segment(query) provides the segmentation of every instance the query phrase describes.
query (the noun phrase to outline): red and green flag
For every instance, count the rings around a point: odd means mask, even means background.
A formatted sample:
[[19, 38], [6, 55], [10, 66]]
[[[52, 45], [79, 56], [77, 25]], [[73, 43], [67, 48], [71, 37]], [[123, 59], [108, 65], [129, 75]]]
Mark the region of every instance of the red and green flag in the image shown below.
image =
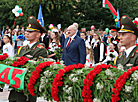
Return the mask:
[[113, 15], [115, 19], [117, 15], [117, 13], [113, 6], [112, 5], [109, 1], [110, 0], [103, 0], [103, 7], [106, 8], [110, 9], [110, 10]]

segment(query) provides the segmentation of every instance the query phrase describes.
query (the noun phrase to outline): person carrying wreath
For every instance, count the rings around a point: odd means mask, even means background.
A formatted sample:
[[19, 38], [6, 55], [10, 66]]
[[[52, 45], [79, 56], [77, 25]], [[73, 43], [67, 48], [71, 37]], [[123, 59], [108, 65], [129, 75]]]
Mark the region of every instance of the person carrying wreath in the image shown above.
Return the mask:
[[[47, 53], [46, 49], [42, 46], [40, 45], [39, 40], [40, 37], [43, 32], [46, 32], [46, 30], [42, 27], [34, 16], [30, 16], [27, 21], [28, 25], [27, 30], [26, 28], [27, 33], [26, 35], [27, 41], [29, 41], [31, 42], [27, 45], [19, 48], [21, 49], [18, 50], [18, 54], [17, 57], [19, 57], [23, 56], [27, 57], [32, 60], [38, 60], [40, 58], [45, 58], [47, 57]], [[29, 99], [30, 100], [26, 101], [27, 98], [24, 93], [23, 90], [21, 90], [18, 92], [14, 90], [11, 90], [9, 96], [9, 102], [36, 102], [37, 98], [37, 95], [33, 96], [29, 95]]]

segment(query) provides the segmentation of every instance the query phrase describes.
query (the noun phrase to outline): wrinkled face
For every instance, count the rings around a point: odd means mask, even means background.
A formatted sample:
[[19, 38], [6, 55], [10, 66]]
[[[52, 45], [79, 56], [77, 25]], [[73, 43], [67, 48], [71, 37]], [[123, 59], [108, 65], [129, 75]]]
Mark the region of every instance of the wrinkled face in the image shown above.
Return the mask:
[[38, 39], [41, 35], [39, 32], [35, 31], [27, 31], [26, 35], [27, 41], [33, 42], [34, 40]]
[[74, 28], [70, 26], [67, 28], [67, 33], [71, 38], [76, 32], [76, 30], [72, 29]]
[[52, 32], [50, 36], [52, 40], [53, 39], [57, 37], [56, 36], [55, 33]]
[[9, 42], [9, 38], [6, 36], [5, 35], [3, 39], [4, 43], [8, 43]]
[[87, 36], [83, 33], [80, 33], [80, 37], [83, 39], [87, 38], [85, 37]]
[[133, 40], [134, 39], [132, 39], [134, 35], [131, 33], [119, 33], [120, 40], [121, 46], [125, 46], [126, 48], [130, 47], [130, 45]]

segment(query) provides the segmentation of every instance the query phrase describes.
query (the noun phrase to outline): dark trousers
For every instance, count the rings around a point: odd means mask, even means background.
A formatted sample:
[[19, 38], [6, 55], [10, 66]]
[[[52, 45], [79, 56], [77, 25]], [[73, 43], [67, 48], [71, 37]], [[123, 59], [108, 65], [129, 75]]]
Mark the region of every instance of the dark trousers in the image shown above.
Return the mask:
[[27, 99], [27, 98], [24, 94], [23, 92], [18, 92], [14, 90], [11, 90], [9, 96], [8, 100], [9, 98], [9, 102], [32, 102], [36, 102], [37, 98], [36, 94], [35, 96], [33, 96], [29, 95], [29, 97], [28, 101], [26, 101]]

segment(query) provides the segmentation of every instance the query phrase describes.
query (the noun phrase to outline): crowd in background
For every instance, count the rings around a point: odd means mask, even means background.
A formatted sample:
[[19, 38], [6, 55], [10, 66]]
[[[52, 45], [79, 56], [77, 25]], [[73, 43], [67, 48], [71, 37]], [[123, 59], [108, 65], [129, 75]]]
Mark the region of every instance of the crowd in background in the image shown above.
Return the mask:
[[[86, 50], [87, 54], [86, 59], [86, 65], [91, 66], [93, 66], [98, 63], [104, 63], [106, 64], [113, 63], [115, 57], [122, 53], [125, 49], [125, 47], [121, 46], [120, 45], [119, 38], [119, 34], [117, 28], [113, 26], [112, 26], [108, 29], [110, 29], [108, 32], [104, 30], [100, 29], [94, 29], [90, 31], [87, 31], [86, 28], [81, 28], [81, 31], [77, 30], [76, 34], [80, 37], [85, 41]], [[2, 35], [2, 31], [1, 30], [0, 41], [1, 51], [4, 53], [8, 53], [9, 56], [12, 57], [16, 56], [18, 52], [18, 49], [22, 46], [26, 46], [29, 42], [27, 39], [25, 28], [18, 25], [17, 25], [15, 29], [12, 31], [13, 30], [9, 29], [9, 26], [7, 26]], [[39, 40], [42, 46], [49, 50], [53, 53], [48, 53], [48, 58], [52, 58], [58, 61], [54, 52], [56, 47], [57, 49], [59, 45], [62, 45], [62, 49], [64, 48], [65, 40], [68, 36], [69, 38], [67, 29], [66, 27], [63, 31], [56, 28], [55, 26], [50, 32], [50, 30], [46, 33], [42, 33], [42, 34]], [[78, 26], [79, 27], [77, 23], [73, 23], [74, 27], [75, 25], [78, 30]], [[12, 38], [11, 36], [12, 33]]]

